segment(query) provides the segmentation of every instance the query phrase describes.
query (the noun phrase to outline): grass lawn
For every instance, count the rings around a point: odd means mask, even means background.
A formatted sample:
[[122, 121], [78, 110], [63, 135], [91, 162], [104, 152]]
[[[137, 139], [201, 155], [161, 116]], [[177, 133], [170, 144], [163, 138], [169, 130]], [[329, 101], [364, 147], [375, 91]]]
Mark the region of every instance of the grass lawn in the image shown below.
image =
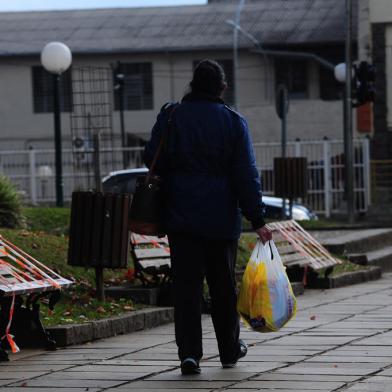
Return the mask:
[[[25, 227], [20, 229], [6, 229], [0, 228], [0, 234], [34, 257], [64, 277], [74, 280], [75, 284], [70, 289], [64, 290], [60, 301], [56, 306], [54, 312], [50, 312], [46, 306], [41, 306], [42, 319], [45, 325], [50, 326], [55, 325], [86, 322], [131, 311], [141, 306], [133, 303], [129, 300], [114, 301], [109, 298], [104, 302], [99, 302], [94, 298], [95, 276], [94, 269], [88, 269], [80, 267], [72, 267], [67, 264], [68, 238], [68, 233], [70, 214], [70, 208], [32, 207], [34, 208], [24, 208], [23, 212], [25, 217]], [[256, 243], [256, 233], [249, 232], [242, 235], [239, 242], [237, 266], [240, 270], [245, 267]], [[104, 279], [106, 283], [119, 284], [132, 279], [132, 265], [129, 270], [105, 270]], [[345, 261], [343, 264], [335, 267], [332, 275], [367, 268]], [[312, 228], [320, 228], [328, 226], [328, 221], [319, 221], [314, 223]]]
[[[10, 229], [0, 228], [0, 233], [17, 246], [64, 277], [72, 279], [75, 283], [72, 287], [63, 291], [60, 302], [55, 307], [54, 312], [50, 312], [47, 306], [42, 305], [41, 310], [43, 323], [47, 326], [85, 322], [131, 311], [140, 306], [134, 304], [129, 300], [114, 301], [109, 298], [104, 302], [99, 302], [94, 297], [95, 273], [93, 268], [74, 267], [67, 265], [68, 237], [68, 232], [70, 208], [49, 208], [37, 207], [24, 209], [24, 214], [26, 218], [26, 227], [22, 229]], [[132, 271], [122, 270], [111, 270], [105, 269], [104, 274], [105, 283], [117, 284], [127, 280]]]

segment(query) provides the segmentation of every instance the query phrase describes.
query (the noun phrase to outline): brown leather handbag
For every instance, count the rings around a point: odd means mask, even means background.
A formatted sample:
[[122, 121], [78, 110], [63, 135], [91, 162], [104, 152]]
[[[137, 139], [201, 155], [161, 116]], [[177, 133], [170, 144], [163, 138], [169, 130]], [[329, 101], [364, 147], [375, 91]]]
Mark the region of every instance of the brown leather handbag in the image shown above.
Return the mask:
[[165, 190], [163, 177], [154, 174], [154, 170], [159, 157], [172, 125], [172, 118], [176, 105], [171, 110], [166, 127], [162, 134], [160, 142], [149, 170], [148, 174], [137, 178], [135, 192], [131, 204], [129, 218], [129, 229], [134, 233], [153, 236], [161, 236], [165, 235], [165, 227], [164, 223], [165, 217]]

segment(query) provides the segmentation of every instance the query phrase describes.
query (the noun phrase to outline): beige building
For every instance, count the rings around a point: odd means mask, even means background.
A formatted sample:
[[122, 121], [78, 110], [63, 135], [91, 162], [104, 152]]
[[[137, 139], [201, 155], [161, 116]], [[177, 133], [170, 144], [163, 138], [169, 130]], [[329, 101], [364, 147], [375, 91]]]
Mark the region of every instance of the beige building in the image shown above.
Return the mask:
[[[20, 13], [1, 13], [0, 19], [0, 149], [50, 148], [53, 144], [52, 94], [50, 76], [40, 67], [39, 52], [48, 41], [62, 41], [73, 51], [73, 68], [84, 66], [109, 67], [117, 61], [122, 63], [125, 76], [125, 130], [127, 134], [145, 139], [148, 135], [160, 108], [165, 102], [180, 100], [187, 88], [195, 62], [207, 57], [219, 60], [226, 70], [230, 88], [226, 97], [228, 104], [233, 104], [233, 89], [237, 87], [238, 109], [248, 120], [255, 142], [280, 142], [280, 122], [275, 111], [275, 90], [278, 84], [285, 83], [292, 93], [288, 120], [288, 139], [317, 140], [325, 138], [342, 139], [342, 103], [340, 97], [340, 87], [334, 79], [332, 72], [314, 61], [294, 54], [300, 51], [318, 55], [335, 64], [343, 61], [344, 49], [344, 3], [340, 0], [329, 0], [305, 2], [298, 0], [285, 1], [281, 0], [269, 1], [259, 0], [246, 5], [241, 14], [241, 27], [258, 41], [263, 48], [288, 51], [294, 55], [279, 57], [255, 53], [254, 43], [243, 34], [239, 34], [239, 62], [235, 80], [233, 76], [233, 27], [228, 21], [234, 18], [236, 7], [234, 3], [213, 3], [199, 6]], [[65, 111], [62, 115], [64, 143], [71, 141], [70, 118], [72, 110], [72, 77], [64, 75], [63, 86]], [[118, 144], [120, 139], [118, 103], [113, 98], [113, 133]]]
[[359, 18], [358, 41], [359, 61], [371, 61], [376, 66], [376, 98], [373, 108], [373, 124], [372, 147], [372, 159], [379, 161], [386, 161], [392, 159], [392, 4], [390, 0], [360, 0], [359, 7]]

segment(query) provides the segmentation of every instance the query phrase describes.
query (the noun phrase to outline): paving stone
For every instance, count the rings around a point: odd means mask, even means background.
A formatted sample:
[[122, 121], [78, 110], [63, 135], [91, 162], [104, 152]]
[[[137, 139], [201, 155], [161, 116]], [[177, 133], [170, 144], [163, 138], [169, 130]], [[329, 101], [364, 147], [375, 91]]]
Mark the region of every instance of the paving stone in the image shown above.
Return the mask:
[[131, 366], [135, 365], [136, 366], [164, 366], [168, 367], [177, 366], [179, 365], [179, 360], [151, 360], [153, 359], [148, 360], [128, 359], [123, 359], [121, 358], [117, 359], [112, 359], [96, 362], [92, 364], [105, 366], [112, 365], [123, 365], [127, 366], [127, 365]]
[[309, 374], [305, 375], [291, 374], [278, 373], [267, 373], [254, 377], [255, 380], [268, 380], [273, 381], [271, 380], [282, 381], [289, 381], [293, 380], [298, 381], [305, 381], [324, 382], [326, 381], [331, 382], [335, 381], [350, 382], [361, 378], [361, 376], [337, 375], [324, 374], [322, 375], [315, 375]]
[[342, 356], [328, 355], [324, 354], [307, 360], [305, 361], [309, 363], [313, 362], [332, 363], [376, 363], [380, 368], [389, 365], [387, 364], [392, 364], [392, 357], [362, 356]]
[[345, 389], [345, 391], [354, 392], [364, 391], [369, 392], [390, 392], [391, 390], [391, 384], [390, 382], [388, 383], [356, 383], [355, 385], [348, 387], [350, 388]]
[[[380, 376], [391, 376], [392, 378], [392, 368], [391, 368], [384, 370], [376, 375]], [[392, 379], [391, 377], [391, 381], [392, 383]]]
[[334, 345], [336, 346], [348, 343], [356, 338], [349, 336], [336, 337], [306, 336], [299, 336], [295, 336], [283, 337], [273, 342], [269, 342], [269, 344], [284, 345], [289, 345], [287, 346], [293, 345], [297, 346], [306, 345], [313, 345], [315, 342], [315, 346], [319, 347], [322, 345], [333, 347]]
[[58, 365], [60, 364], [53, 364], [29, 363], [22, 363], [14, 361], [10, 362], [1, 363], [0, 368], [0, 375], [2, 372], [17, 371], [32, 372], [37, 371], [48, 372], [53, 371], [57, 371], [72, 367], [72, 365], [66, 364]]
[[[10, 387], [2, 387], [1, 392], [60, 392], [86, 392], [87, 390], [85, 387], [81, 388], [76, 388], [78, 387], [72, 388], [64, 387], [58, 388], [60, 387], [40, 387], [39, 389], [35, 387], [19, 387], [14, 386]], [[101, 390], [98, 388], [88, 388], [88, 392], [97, 392]]]
[[38, 372], [34, 371], [29, 371], [29, 369], [18, 371], [9, 370], [5, 368], [1, 368], [0, 373], [0, 380], [2, 380], [7, 379], [5, 380], [14, 379], [21, 379], [37, 377], [42, 375], [46, 373], [48, 373], [48, 371], [42, 371]]
[[[30, 380], [25, 381], [12, 384], [12, 386], [19, 387], [35, 387], [37, 392], [38, 392], [43, 388], [48, 387], [57, 388], [57, 392], [59, 392], [59, 388], [65, 387], [70, 388], [84, 388], [85, 391], [87, 387], [88, 388], [107, 388], [112, 387], [123, 384], [124, 381], [95, 380], [76, 380], [66, 379], [66, 383], [62, 380], [55, 380], [51, 378], [41, 377], [41, 378]], [[25, 392], [24, 388], [21, 392]], [[41, 388], [38, 391], [37, 388]]]
[[68, 384], [69, 380], [103, 380], [110, 381], [112, 380], [117, 381], [121, 380], [124, 381], [129, 381], [143, 377], [144, 377], [152, 373], [148, 370], [142, 372], [79, 372], [75, 371], [59, 372], [52, 373], [45, 376], [45, 379], [58, 380], [66, 380]]
[[[206, 392], [213, 391], [216, 389], [214, 388], [199, 388], [195, 389], [191, 387], [187, 388], [183, 388], [169, 389], [167, 390], [178, 392]], [[134, 388], [132, 384], [127, 384], [126, 386], [122, 386], [129, 390], [134, 390], [138, 392], [156, 392], [157, 388]], [[104, 391], [106, 392], [115, 392], [124, 391], [121, 386], [117, 388], [111, 388]], [[246, 392], [250, 392], [255, 390], [246, 390]]]
[[0, 386], [6, 385], [11, 383], [15, 382], [15, 380], [9, 379], [2, 379], [4, 380], [0, 380]]
[[[98, 364], [73, 367], [65, 371], [67, 373], [97, 373], [106, 373], [110, 372], [117, 373], [123, 373], [127, 372], [132, 373], [153, 373], [160, 372], [172, 369], [173, 365], [171, 366], [160, 366], [157, 362], [155, 366], [149, 365], [126, 364], [110, 365], [100, 365]], [[180, 365], [177, 362], [174, 366]]]
[[236, 385], [236, 389], [240, 386], [245, 389], [250, 388], [261, 388], [271, 390], [278, 390], [285, 389], [295, 391], [303, 391], [308, 390], [312, 391], [319, 390], [329, 391], [340, 387], [344, 385], [344, 382], [335, 382], [305, 381], [301, 381], [293, 380], [289, 381], [261, 380], [255, 381], [248, 381], [244, 382], [239, 385]]
[[124, 389], [140, 391], [142, 389], [159, 389], [165, 389], [169, 391], [174, 390], [183, 389], [196, 389], [200, 391], [200, 389], [212, 390], [213, 389], [226, 387], [233, 383], [230, 381], [202, 381], [190, 380], [187, 376], [186, 380], [176, 381], [149, 381], [147, 380], [134, 382], [132, 383], [120, 385], [117, 389]]
[[[296, 364], [288, 367], [284, 368], [284, 373], [299, 374], [306, 375], [311, 374], [318, 375], [316, 374], [323, 375], [327, 374], [336, 375], [365, 375], [370, 374], [374, 372], [376, 368], [374, 367], [370, 367], [371, 364], [364, 364], [369, 367], [364, 368], [360, 367], [359, 364], [349, 364], [353, 366], [348, 367], [347, 364], [341, 364], [337, 365], [327, 364], [327, 366], [321, 366], [324, 364], [307, 364], [310, 366], [303, 366], [303, 364]], [[278, 369], [277, 372], [281, 372]]]
[[[209, 368], [207, 369], [202, 369], [202, 373], [198, 375], [190, 375], [186, 377], [186, 381], [207, 381], [211, 382], [220, 381], [240, 381], [247, 378], [251, 377], [257, 374], [256, 372], [233, 372], [227, 369], [215, 368]], [[147, 378], [146, 381], [170, 381], [183, 382], [185, 377], [181, 374], [179, 369], [176, 370], [168, 373], [164, 373], [156, 375], [152, 377]]]

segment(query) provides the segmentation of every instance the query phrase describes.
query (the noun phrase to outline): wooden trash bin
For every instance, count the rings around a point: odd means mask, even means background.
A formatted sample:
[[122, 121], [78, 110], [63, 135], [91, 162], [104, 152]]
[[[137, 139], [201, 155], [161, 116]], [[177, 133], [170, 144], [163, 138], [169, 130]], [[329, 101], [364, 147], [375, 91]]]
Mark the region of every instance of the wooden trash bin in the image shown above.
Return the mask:
[[73, 192], [72, 197], [70, 232], [68, 255], [68, 263], [73, 266], [96, 267], [109, 268], [113, 269], [118, 268], [127, 268], [129, 245], [128, 218], [130, 203], [130, 196], [127, 194], [118, 194], [95, 192]]

